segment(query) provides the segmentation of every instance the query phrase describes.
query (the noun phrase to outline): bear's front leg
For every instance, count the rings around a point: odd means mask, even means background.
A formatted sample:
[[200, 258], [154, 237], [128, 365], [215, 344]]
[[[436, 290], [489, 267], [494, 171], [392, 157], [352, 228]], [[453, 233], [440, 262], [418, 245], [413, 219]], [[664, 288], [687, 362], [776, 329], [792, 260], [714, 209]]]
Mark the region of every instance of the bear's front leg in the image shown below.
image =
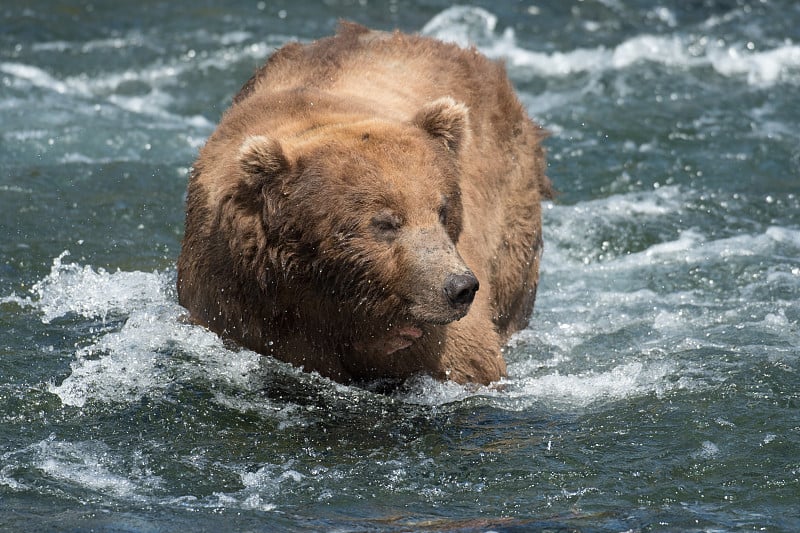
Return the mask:
[[443, 351], [433, 375], [441, 379], [454, 381], [461, 384], [469, 383], [490, 384], [506, 376], [506, 364], [501, 352], [502, 342], [490, 317], [474, 308], [468, 315], [456, 322], [451, 323], [446, 327]]

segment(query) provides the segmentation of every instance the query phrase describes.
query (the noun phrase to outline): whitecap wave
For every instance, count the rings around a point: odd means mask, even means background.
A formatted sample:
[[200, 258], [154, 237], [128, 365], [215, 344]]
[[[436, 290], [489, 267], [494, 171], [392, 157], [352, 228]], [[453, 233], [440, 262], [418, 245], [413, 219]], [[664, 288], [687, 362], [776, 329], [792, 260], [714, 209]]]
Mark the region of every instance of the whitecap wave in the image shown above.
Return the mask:
[[[692, 218], [698, 207], [715, 201], [687, 188], [665, 187], [656, 190], [616, 195], [571, 205], [550, 205], [545, 211], [546, 249], [542, 266], [542, 283], [530, 329], [520, 332], [512, 343], [510, 371], [522, 397], [579, 408], [593, 402], [662, 393], [678, 388], [702, 388], [724, 380], [727, 370], [713, 358], [698, 364], [696, 353], [710, 354], [766, 351], [771, 358], [796, 362], [796, 352], [753, 346], [767, 338], [778, 339], [788, 347], [800, 343], [800, 331], [793, 322], [798, 312], [796, 302], [800, 294], [800, 232], [796, 228], [771, 226], [755, 231], [732, 233], [715, 231], [709, 223], [683, 228], [675, 224]], [[630, 238], [641, 225], [656, 229], [644, 247]], [[603, 237], [622, 242], [608, 245], [617, 252], [599, 255], [606, 244]], [[748, 206], [752, 199], [725, 199]], [[672, 228], [653, 239], [659, 228]], [[727, 211], [720, 211], [718, 216], [727, 217]], [[662, 359], [669, 352], [671, 361]]]
[[[603, 46], [563, 51], [543, 52], [526, 49], [519, 46], [513, 28], [507, 28], [497, 34], [497, 17], [485, 9], [474, 7], [454, 6], [440, 13], [424, 26], [421, 33], [464, 46], [475, 45], [489, 57], [505, 60], [512, 71], [529, 71], [542, 76], [561, 77], [579, 73], [600, 73], [611, 70], [623, 70], [642, 62], [648, 62], [681, 69], [691, 69], [711, 66], [718, 74], [728, 77], [743, 76], [751, 85], [770, 86], [780, 82], [796, 82], [800, 80], [800, 46], [787, 42], [772, 49], [755, 51], [749, 42], [727, 44], [714, 36], [677, 33], [664, 35], [646, 34], [635, 35], [610, 48]], [[706, 31], [711, 31], [714, 25], [705, 25]]]
[[[51, 435], [45, 439], [20, 449], [6, 452], [2, 456], [4, 466], [0, 474], [0, 483], [16, 490], [29, 490], [33, 488], [16, 479], [21, 471], [27, 471], [32, 468], [39, 470], [47, 477], [60, 483], [64, 482], [95, 494], [97, 498], [110, 496], [128, 501], [150, 501], [152, 493], [161, 488], [164, 479], [150, 471], [148, 455], [136, 449], [126, 449], [126, 458], [131, 460], [120, 461], [118, 456], [104, 443], [92, 440], [75, 442], [56, 439], [56, 435]], [[73, 497], [85, 502], [86, 496], [74, 494]], [[33, 490], [42, 490], [40, 486]]]
[[319, 467], [306, 474], [297, 470], [292, 460], [282, 464], [263, 464], [255, 471], [237, 464], [219, 465], [233, 476], [239, 478], [242, 488], [231, 492], [215, 492], [207, 496], [186, 495], [165, 497], [161, 495], [167, 482], [162, 476], [155, 474], [151, 466], [152, 456], [148, 451], [129, 447], [115, 449], [105, 443], [94, 440], [71, 441], [59, 439], [53, 433], [49, 437], [20, 449], [8, 451], [0, 456], [4, 463], [0, 473], [0, 485], [15, 491], [45, 491], [40, 482], [36, 488], [20, 480], [21, 472], [36, 469], [42, 473], [44, 479], [54, 482], [59, 486], [70, 485], [69, 496], [83, 503], [108, 498], [151, 505], [162, 505], [186, 508], [226, 508], [255, 510], [266, 512], [275, 510], [277, 506], [272, 501], [279, 498], [288, 490], [294, 490], [303, 483], [307, 475], [324, 475], [327, 469]]
[[446, 42], [452, 42], [463, 47], [474, 45], [490, 43], [495, 40], [494, 33], [497, 23], [497, 17], [483, 8], [467, 6], [452, 6], [432, 18], [421, 30], [421, 34], [435, 37]]
[[[558, 370], [543, 375], [522, 377], [512, 385], [508, 393], [510, 403], [521, 409], [543, 405], [572, 409], [648, 395], [661, 395], [677, 387], [685, 387], [686, 383], [676, 379], [681, 373], [680, 367], [673, 362], [632, 360], [605, 371], [588, 370], [584, 372], [563, 374]], [[524, 371], [525, 365], [520, 366]]]
[[[86, 113], [95, 118], [100, 110], [97, 105], [109, 105], [128, 113], [160, 118], [167, 129], [187, 126], [204, 130], [208, 135], [215, 125], [202, 115], [183, 115], [173, 110], [183, 77], [192, 75], [197, 72], [211, 69], [228, 70], [233, 66], [244, 61], [263, 60], [276, 46], [290, 40], [283, 36], [269, 36], [264, 42], [246, 43], [250, 35], [243, 32], [233, 32], [221, 35], [208, 35], [203, 38], [218, 44], [216, 49], [199, 54], [193, 51], [188, 56], [172, 57], [167, 56], [141, 68], [118, 70], [110, 68], [98, 74], [89, 75], [82, 73], [60, 77], [35, 65], [8, 61], [0, 63], [0, 72], [7, 75], [6, 83], [10, 87], [22, 90], [36, 89], [55, 93], [61, 97], [71, 97], [86, 108]], [[135, 32], [125, 37], [81, 43], [54, 42], [37, 44], [37, 50], [44, 51], [68, 50], [78, 48], [81, 53], [92, 53], [101, 48], [129, 46], [142, 46], [142, 35]], [[130, 87], [136, 87], [134, 94], [128, 94]]]
[[[15, 491], [45, 491], [41, 485], [33, 487], [17, 478], [25, 478], [20, 473], [35, 469], [40, 471], [45, 479], [55, 482], [60, 486], [66, 484], [71, 487], [69, 496], [81, 502], [111, 498], [129, 502], [190, 508], [226, 508], [256, 510], [264, 512], [275, 510], [277, 506], [271, 502], [287, 490], [291, 490], [304, 481], [306, 475], [297, 470], [292, 461], [280, 465], [262, 464], [255, 472], [236, 464], [223, 466], [232, 476], [238, 476], [242, 486], [240, 490], [228, 492], [215, 492], [207, 496], [186, 495], [165, 497], [161, 495], [167, 482], [162, 476], [155, 474], [151, 466], [152, 456], [148, 451], [129, 447], [115, 449], [103, 442], [92, 440], [73, 441], [58, 439], [54, 434], [21, 449], [8, 451], [0, 456], [4, 463], [0, 473], [0, 485]], [[324, 473], [324, 469], [317, 469], [313, 472]]]
[[397, 398], [408, 403], [430, 406], [441, 406], [474, 399], [489, 403], [498, 408], [516, 411], [535, 409], [572, 412], [601, 407], [609, 403], [637, 397], [652, 395], [660, 396], [676, 389], [693, 388], [699, 384], [684, 375], [684, 370], [678, 363], [654, 360], [641, 355], [604, 371], [590, 369], [573, 373], [562, 370], [564, 360], [547, 363], [532, 359], [509, 364], [509, 377], [498, 384], [486, 387], [465, 386], [449, 382], [442, 383], [428, 377], [421, 377], [410, 382], [407, 390], [397, 394]]
[[747, 45], [742, 46], [737, 44], [725, 47], [710, 48], [706, 56], [709, 63], [718, 73], [728, 77], [745, 76], [749, 84], [759, 86], [771, 86], [778, 82], [786, 80], [796, 81], [798, 72], [800, 72], [800, 46], [792, 44], [786, 44], [770, 50], [758, 51], [747, 50]]
[[[164, 99], [163, 93], [169, 93], [168, 89], [180, 86], [182, 76], [211, 69], [228, 70], [232, 66], [243, 61], [263, 60], [272, 50], [290, 40], [289, 36], [269, 35], [262, 41], [252, 42], [253, 36], [246, 32], [231, 32], [219, 35], [201, 32], [193, 37], [210, 49], [199, 53], [192, 49], [182, 56], [170, 56], [158, 49], [160, 58], [138, 69], [115, 70], [111, 67], [98, 74], [92, 75], [81, 73], [60, 78], [37, 66], [15, 62], [0, 62], [0, 72], [9, 75], [8, 84], [22, 88], [33, 87], [66, 95], [104, 98], [119, 91], [125, 86], [141, 84], [140, 92], [156, 92], [157, 97]], [[71, 50], [76, 53], [91, 53], [104, 48], [141, 47], [150, 40], [137, 31], [123, 37], [76, 43], [59, 41], [37, 44], [33, 49], [41, 51], [64, 51]], [[165, 104], [172, 102], [155, 99], [148, 105], [166, 112]]]
[[96, 441], [72, 442], [65, 442], [50, 438], [35, 445], [36, 451], [34, 465], [47, 475], [60, 481], [66, 481], [91, 491], [124, 499], [130, 501], [141, 501], [146, 499], [144, 494], [159, 487], [161, 479], [147, 471], [145, 454], [138, 454], [138, 461], [134, 461], [134, 470], [121, 472], [114, 471], [119, 467], [119, 462], [114, 458], [107, 445]]
[[[208, 496], [199, 498], [195, 496], [183, 496], [175, 498], [171, 498], [161, 502], [170, 505], [192, 508], [217, 508], [252, 510], [267, 512], [276, 510], [278, 506], [273, 501], [280, 499], [285, 499], [285, 493], [293, 491], [303, 484], [307, 476], [295, 469], [294, 461], [289, 461], [281, 465], [271, 464], [264, 464], [254, 471], [235, 465], [228, 467], [230, 473], [238, 476], [242, 486], [240, 490], [228, 492], [215, 492]], [[325, 468], [319, 467], [315, 472], [324, 472]]]

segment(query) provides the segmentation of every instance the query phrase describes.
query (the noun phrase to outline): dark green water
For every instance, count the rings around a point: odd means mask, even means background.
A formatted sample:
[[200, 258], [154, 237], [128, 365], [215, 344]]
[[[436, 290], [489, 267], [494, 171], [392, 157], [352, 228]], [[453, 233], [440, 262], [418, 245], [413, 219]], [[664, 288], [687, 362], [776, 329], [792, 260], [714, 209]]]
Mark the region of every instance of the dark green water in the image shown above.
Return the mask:
[[[5, 1], [0, 8], [0, 527], [10, 531], [617, 531], [798, 531], [800, 524], [800, 7], [796, 2], [702, 1], [479, 2], [482, 7], [451, 8], [444, 2], [98, 2], [91, 4]], [[174, 290], [187, 169], [237, 89], [274, 48], [292, 39], [309, 40], [332, 32], [339, 16], [384, 29], [396, 27], [476, 45], [489, 56], [504, 58], [530, 114], [549, 129], [549, 173], [562, 195], [545, 209], [545, 258], [535, 316], [507, 348], [510, 375], [501, 389], [470, 389], [420, 378], [390, 396], [338, 385], [222, 343], [216, 336], [182, 321]]]

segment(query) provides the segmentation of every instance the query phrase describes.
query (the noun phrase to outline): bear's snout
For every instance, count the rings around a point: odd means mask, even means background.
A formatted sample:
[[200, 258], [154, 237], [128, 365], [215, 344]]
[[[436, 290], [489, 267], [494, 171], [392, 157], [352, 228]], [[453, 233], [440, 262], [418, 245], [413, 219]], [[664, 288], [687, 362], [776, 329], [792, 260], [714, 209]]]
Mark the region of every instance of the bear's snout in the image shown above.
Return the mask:
[[473, 302], [475, 295], [479, 288], [479, 282], [472, 272], [468, 271], [462, 274], [450, 274], [446, 277], [444, 285], [444, 291], [448, 301], [452, 307], [456, 308], [469, 306]]

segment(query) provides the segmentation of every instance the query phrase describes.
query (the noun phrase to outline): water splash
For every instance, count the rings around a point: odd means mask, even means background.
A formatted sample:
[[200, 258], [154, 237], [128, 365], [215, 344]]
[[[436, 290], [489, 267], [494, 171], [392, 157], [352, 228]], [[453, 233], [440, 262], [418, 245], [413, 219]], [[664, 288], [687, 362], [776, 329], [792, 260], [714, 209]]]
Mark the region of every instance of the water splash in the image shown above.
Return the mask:
[[42, 314], [42, 321], [47, 324], [54, 319], [72, 313], [88, 318], [99, 318], [104, 321], [111, 315], [125, 314], [131, 310], [151, 302], [164, 302], [167, 284], [171, 281], [167, 275], [158, 273], [128, 272], [118, 271], [110, 273], [101, 268], [96, 270], [89, 266], [80, 266], [74, 263], [64, 263], [63, 259], [71, 254], [65, 251], [54, 259], [49, 274], [33, 286], [32, 291], [34, 297], [30, 301]]
[[[122, 325], [102, 332], [87, 345], [76, 351], [70, 374], [61, 383], [48, 385], [48, 390], [59, 397], [64, 405], [83, 407], [89, 402], [132, 403], [150, 395], [168, 396], [177, 383], [206, 382], [234, 388], [228, 392], [217, 386], [213, 396], [215, 402], [227, 408], [252, 413], [275, 420], [283, 428], [292, 413], [284, 413], [287, 407], [271, 405], [268, 400], [244, 397], [235, 390], [250, 394], [259, 388], [261, 356], [246, 350], [231, 350], [214, 334], [203, 328], [185, 323], [180, 319], [185, 311], [175, 301], [172, 286], [174, 275], [169, 273], [113, 272], [65, 262], [66, 252], [54, 259], [50, 273], [33, 287], [31, 296], [21, 301], [38, 311], [43, 322], [48, 323], [58, 318], [72, 316], [104, 321], [112, 317], [122, 320]], [[667, 390], [666, 382], [676, 377], [679, 367], [639, 359], [634, 354], [633, 359], [607, 371], [587, 370], [573, 373], [569, 370], [569, 357], [547, 361], [531, 356], [535, 348], [522, 348], [528, 354], [524, 360], [510, 365], [510, 376], [501, 388], [464, 386], [453, 383], [440, 383], [426, 377], [415, 378], [395, 398], [411, 404], [442, 405], [477, 397], [492, 399], [501, 408], [519, 409], [521, 405], [547, 404], [561, 408], [584, 408], [595, 401], [602, 402]], [[558, 328], [547, 334], [524, 331], [518, 337], [524, 343], [526, 335], [561, 345], [562, 351], [574, 347], [597, 330], [579, 321], [569, 328]], [[348, 387], [336, 386], [335, 394], [350, 394]], [[643, 294], [636, 301], [651, 298], [653, 294]]]

